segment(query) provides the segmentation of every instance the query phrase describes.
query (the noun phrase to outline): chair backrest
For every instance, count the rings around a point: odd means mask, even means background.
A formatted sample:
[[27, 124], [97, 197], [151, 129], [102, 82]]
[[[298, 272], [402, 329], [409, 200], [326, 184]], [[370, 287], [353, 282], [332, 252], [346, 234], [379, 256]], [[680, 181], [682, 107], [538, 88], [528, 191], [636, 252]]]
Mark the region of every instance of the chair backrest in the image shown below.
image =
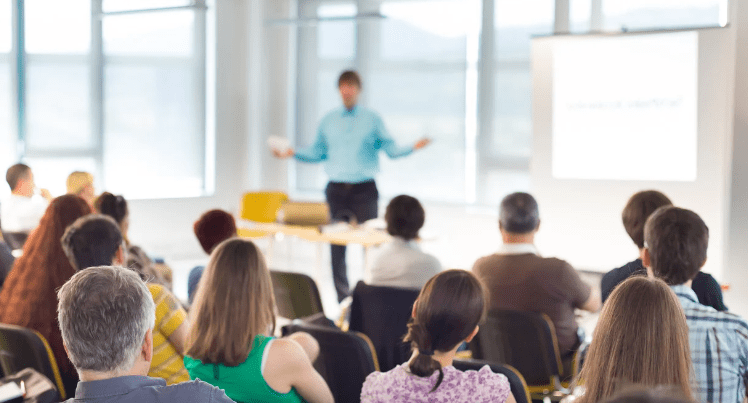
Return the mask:
[[275, 192], [248, 192], [243, 195], [240, 214], [241, 218], [246, 220], [264, 223], [268, 223], [275, 222], [278, 211], [283, 203], [288, 200], [288, 195], [283, 192]]
[[474, 370], [479, 371], [483, 366], [488, 365], [492, 372], [505, 375], [509, 382], [511, 391], [517, 403], [532, 403], [528, 386], [520, 372], [511, 366], [506, 364], [501, 364], [477, 360], [463, 360], [455, 359], [452, 366], [461, 371]]
[[289, 319], [296, 319], [306, 317], [323, 312], [321, 298], [316, 284], [312, 278], [304, 274], [296, 273], [275, 271], [271, 270], [271, 275], [276, 303], [279, 315]]
[[363, 334], [355, 332], [344, 332], [335, 328], [310, 325], [296, 322], [283, 328], [284, 335], [302, 331], [308, 333], [316, 339], [320, 347], [320, 353], [313, 365], [325, 380], [331, 391], [336, 402], [360, 402], [360, 396], [363, 384], [367, 376], [371, 373], [379, 370], [376, 355], [370, 340]]
[[32, 368], [46, 376], [56, 385], [62, 401], [66, 398], [61, 376], [51, 348], [43, 336], [36, 331], [18, 326], [4, 324], [0, 324], [0, 365], [5, 375], [10, 375], [26, 368]]
[[553, 378], [564, 374], [554, 327], [552, 321], [544, 314], [532, 312], [501, 310], [494, 310], [489, 312], [486, 322], [482, 325], [477, 335], [470, 344], [470, 348], [473, 354], [473, 358], [510, 365], [518, 370], [524, 377], [528, 385], [544, 385], [551, 384]]
[[361, 281], [356, 286], [352, 295], [351, 312], [349, 330], [364, 333], [370, 338], [375, 347], [380, 366], [383, 371], [388, 371], [408, 360], [411, 354], [411, 349], [409, 344], [402, 341], [403, 336], [408, 332], [407, 325], [412, 315], [413, 305], [419, 294], [419, 290], [377, 286], [368, 285]]

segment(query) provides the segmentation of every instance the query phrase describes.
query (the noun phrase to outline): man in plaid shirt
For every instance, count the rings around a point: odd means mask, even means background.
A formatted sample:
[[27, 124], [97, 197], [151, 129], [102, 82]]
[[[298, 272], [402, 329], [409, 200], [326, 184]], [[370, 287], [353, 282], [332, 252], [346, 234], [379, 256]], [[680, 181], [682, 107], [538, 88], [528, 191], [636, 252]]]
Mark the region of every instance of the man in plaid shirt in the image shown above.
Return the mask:
[[694, 392], [699, 402], [741, 403], [746, 396], [746, 377], [748, 373], [748, 323], [737, 315], [717, 311], [710, 307], [699, 304], [696, 295], [691, 288], [691, 282], [705, 262], [708, 243], [708, 228], [700, 217], [692, 211], [671, 206], [659, 208], [647, 221], [645, 227], [645, 248], [643, 256], [643, 263], [650, 273], [668, 283], [680, 301], [688, 322], [690, 347], [694, 373]]

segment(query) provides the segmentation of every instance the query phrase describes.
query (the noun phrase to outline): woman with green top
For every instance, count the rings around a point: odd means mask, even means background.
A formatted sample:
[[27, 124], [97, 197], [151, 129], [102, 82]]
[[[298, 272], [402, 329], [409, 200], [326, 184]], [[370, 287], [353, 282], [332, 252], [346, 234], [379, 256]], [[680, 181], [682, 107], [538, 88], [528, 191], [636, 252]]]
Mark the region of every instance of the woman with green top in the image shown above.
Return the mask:
[[251, 241], [232, 238], [221, 243], [213, 252], [200, 282], [191, 311], [192, 318], [189, 341], [190, 346], [184, 360], [191, 379], [200, 379], [224, 390], [227, 395], [236, 402], [268, 403], [283, 402], [297, 402], [324, 403], [333, 402], [333, 397], [325, 381], [313, 367], [312, 362], [319, 354], [319, 346], [312, 337], [304, 333], [296, 333], [290, 337], [277, 339], [270, 336], [275, 329], [275, 303], [271, 279], [264, 258], [258, 248]]

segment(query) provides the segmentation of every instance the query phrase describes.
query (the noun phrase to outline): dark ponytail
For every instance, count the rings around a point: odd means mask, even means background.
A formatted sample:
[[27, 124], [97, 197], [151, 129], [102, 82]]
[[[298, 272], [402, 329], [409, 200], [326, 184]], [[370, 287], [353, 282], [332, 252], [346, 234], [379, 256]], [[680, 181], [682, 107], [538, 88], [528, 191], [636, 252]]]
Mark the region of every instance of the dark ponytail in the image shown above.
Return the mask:
[[428, 332], [425, 326], [415, 322], [412, 318], [408, 326], [408, 332], [403, 341], [411, 342], [412, 348], [419, 351], [410, 364], [410, 372], [421, 377], [430, 377], [434, 372], [439, 371], [438, 380], [430, 392], [435, 391], [442, 382], [444, 376], [441, 363], [433, 358], [434, 351], [431, 350]]
[[438, 379], [431, 391], [435, 391], [441, 384], [444, 376], [441, 364], [432, 356], [436, 352], [446, 352], [453, 349], [470, 335], [486, 315], [486, 291], [477, 278], [470, 272], [463, 270], [447, 270], [431, 278], [422, 289], [416, 302], [414, 317], [408, 325], [408, 332], [403, 341], [411, 343], [412, 349], [419, 351], [409, 364], [410, 373], [422, 377], [430, 377], [434, 372], [439, 371]]
[[128, 213], [127, 201], [121, 196], [116, 196], [108, 192], [104, 192], [95, 200], [95, 210], [100, 213], [112, 217], [120, 226]]

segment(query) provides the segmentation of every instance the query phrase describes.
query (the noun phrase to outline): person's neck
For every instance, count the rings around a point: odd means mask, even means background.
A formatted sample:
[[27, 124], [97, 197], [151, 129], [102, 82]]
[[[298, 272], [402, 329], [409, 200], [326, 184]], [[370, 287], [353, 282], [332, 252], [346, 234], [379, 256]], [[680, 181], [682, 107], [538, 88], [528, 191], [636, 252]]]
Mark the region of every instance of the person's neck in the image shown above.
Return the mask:
[[350, 106], [346, 105], [344, 105], [345, 109], [349, 112], [351, 112], [356, 108], [357, 104], [354, 104]]
[[108, 372], [86, 371], [78, 371], [80, 380], [81, 382], [96, 381], [110, 379], [126, 376], [147, 376], [147, 371], [145, 374], [141, 371], [137, 371], [134, 367], [132, 370], [125, 372]]
[[534, 233], [522, 234], [517, 234], [505, 232], [502, 232], [502, 240], [504, 244], [534, 244]]
[[29, 195], [28, 193], [23, 191], [19, 189], [16, 189], [11, 192], [12, 195], [19, 196], [23, 197], [30, 198], [34, 195], [33, 194]]
[[[453, 349], [447, 352], [434, 351], [432, 358], [436, 361], [440, 363], [442, 368], [453, 365], [453, 363], [456, 353], [457, 349], [461, 343]], [[409, 366], [415, 358], [420, 354], [419, 350], [415, 350], [412, 355], [408, 362]]]

